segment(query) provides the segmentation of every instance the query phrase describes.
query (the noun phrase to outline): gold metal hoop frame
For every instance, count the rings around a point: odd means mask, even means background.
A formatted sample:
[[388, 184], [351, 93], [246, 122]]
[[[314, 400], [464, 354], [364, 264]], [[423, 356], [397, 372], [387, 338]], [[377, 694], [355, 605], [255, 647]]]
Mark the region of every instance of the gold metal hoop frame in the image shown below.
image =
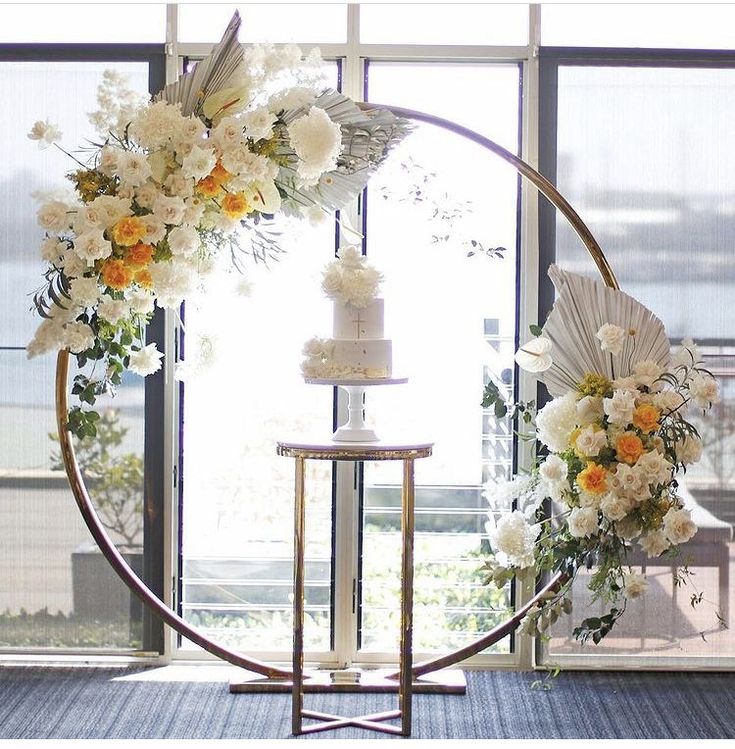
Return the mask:
[[[97, 545], [116, 573], [128, 587], [154, 614], [178, 633], [210, 653], [234, 665], [274, 680], [289, 680], [292, 673], [290, 669], [279, 668], [216, 643], [193, 627], [156, 596], [136, 574], [118, 551], [98, 518], [77, 461], [68, 428], [68, 375], [70, 356], [68, 349], [58, 353], [56, 372], [56, 414], [62, 457], [72, 492], [80, 512]], [[592, 258], [604, 282], [611, 288], [619, 288], [616, 278], [602, 250], [590, 231], [569, 203], [546, 178], [524, 161], [488, 138], [448, 120], [418, 111], [390, 106], [362, 103], [361, 107], [386, 109], [398, 116], [436, 126], [464, 137], [495, 154], [515, 168], [517, 172], [533, 184], [544, 197], [568, 220]], [[557, 574], [507, 620], [469, 645], [443, 656], [413, 666], [413, 679], [458, 663], [488, 648], [515, 630], [531, 608], [565, 582], [562, 574]]]

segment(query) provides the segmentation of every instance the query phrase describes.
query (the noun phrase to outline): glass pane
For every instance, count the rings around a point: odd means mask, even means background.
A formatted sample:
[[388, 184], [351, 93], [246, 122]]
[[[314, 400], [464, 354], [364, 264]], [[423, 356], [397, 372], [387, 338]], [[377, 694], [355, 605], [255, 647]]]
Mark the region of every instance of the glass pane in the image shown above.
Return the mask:
[[570, 4], [544, 3], [541, 7], [541, 43], [550, 46], [686, 48], [693, 49], [733, 49], [735, 45], [735, 7], [731, 4], [677, 4], [673, 3], [651, 4], [634, 3], [626, 4]]
[[[49, 115], [63, 131], [65, 144], [74, 149], [93, 133], [84, 113], [95, 109], [95, 90], [108, 63], [74, 63], [1, 62], [0, 67], [0, 96], [13, 103], [14, 116], [0, 121], [0, 153], [6, 176], [0, 184], [0, 198], [4, 206], [13, 206], [0, 224], [0, 374], [0, 535], [4, 538], [0, 556], [0, 648], [140, 648], [141, 608], [96, 549], [76, 507], [59, 460], [54, 411], [54, 357], [50, 355], [28, 361], [23, 348], [40, 320], [29, 312], [29, 293], [41, 284], [43, 267], [38, 248], [43, 234], [34, 221], [36, 206], [29, 193], [61, 188], [71, 160], [53, 148], [42, 152], [24, 136], [34, 121]], [[107, 447], [107, 455], [95, 466], [96, 479], [89, 476], [92, 445], [78, 447], [78, 455], [101, 519], [135, 568], [140, 569], [142, 558], [142, 518], [143, 390], [141, 378], [131, 377], [113, 402], [100, 402], [107, 428], [95, 447]], [[116, 65], [141, 92], [147, 90], [148, 64]], [[127, 468], [121, 481], [114, 479], [123, 465]]]
[[528, 40], [528, 4], [420, 4], [368, 3], [360, 5], [360, 42], [370, 44], [442, 44], [465, 45], [526, 45]]
[[186, 3], [179, 5], [179, 41], [184, 42], [218, 42], [235, 9], [239, 10], [242, 17], [240, 41], [252, 43], [301, 43], [320, 44], [345, 42], [347, 26], [347, 4], [243, 4], [239, 5]]
[[[182, 615], [218, 642], [244, 650], [292, 652], [294, 461], [276, 455], [276, 441], [304, 434], [332, 434], [332, 388], [304, 384], [300, 369], [301, 351], [306, 340], [329, 329], [331, 312], [326, 300], [315, 310], [322, 268], [334, 255], [334, 224], [327, 221], [318, 226], [284, 224], [280, 243], [285, 252], [267, 265], [251, 264], [245, 277], [231, 270], [228, 257], [211, 283], [207, 297], [187, 302], [185, 313], [184, 357], [191, 365], [199, 361], [203, 345], [211, 345], [214, 353], [209, 364], [195, 369], [183, 384]], [[332, 463], [307, 461], [305, 648], [325, 652], [331, 648], [332, 564]], [[336, 87], [337, 66], [333, 64], [331, 85]], [[249, 294], [243, 295], [243, 285], [250, 286]], [[182, 648], [195, 647], [184, 639]]]
[[[386, 277], [381, 292], [386, 301], [386, 336], [393, 339], [394, 372], [410, 379], [406, 385], [374, 389], [367, 393], [368, 411], [383, 432], [397, 431], [435, 440], [434, 456], [416, 462], [416, 525], [415, 648], [422, 651], [445, 650], [465, 644], [500, 621], [510, 608], [509, 589], [499, 591], [482, 586], [481, 566], [487, 505], [482, 493], [485, 481], [508, 474], [512, 460], [512, 439], [506, 424], [480, 408], [483, 384], [488, 378], [512, 393], [516, 292], [515, 259], [518, 183], [515, 171], [475, 144], [431, 125], [420, 125], [371, 184], [367, 204], [368, 257]], [[370, 99], [434, 113], [484, 133], [515, 152], [518, 148], [519, 70], [513, 65], [370, 64], [369, 70]], [[400, 506], [400, 465], [387, 463], [366, 465], [364, 493], [361, 644], [365, 650], [395, 650], [398, 633]], [[462, 92], [482, 89], [487, 95], [469, 105]], [[496, 258], [483, 250], [506, 247]], [[495, 650], [508, 651], [509, 641], [505, 639]]]
[[[652, 309], [663, 321], [674, 344], [687, 335], [702, 343], [708, 365], [719, 378], [723, 400], [701, 424], [706, 446], [705, 458], [682, 478], [681, 490], [701, 530], [683, 549], [684, 557], [691, 557], [696, 587], [704, 592], [705, 602], [695, 609], [690, 604], [693, 587], [674, 588], [667, 562], [634, 555], [633, 564], [647, 564], [650, 588], [599, 646], [578, 647], [570, 638], [572, 623], [560, 623], [551, 644], [552, 654], [636, 654], [661, 663], [672, 657], [695, 656], [715, 660], [733, 653], [734, 635], [717, 621], [719, 613], [727, 622], [734, 592], [728, 581], [735, 553], [732, 542], [734, 467], [732, 459], [735, 341], [732, 331], [731, 299], [735, 290], [731, 242], [735, 188], [731, 177], [735, 164], [735, 136], [730, 125], [735, 82], [735, 70], [711, 69], [602, 68], [569, 66], [559, 70], [558, 185], [586, 222], [606, 253], [622, 287]], [[562, 219], [557, 220], [557, 259], [563, 268], [594, 275], [593, 265]], [[575, 589], [573, 623], [584, 617], [586, 591], [582, 582]]]
[[166, 4], [95, 4], [89, 3], [82, 5], [60, 3], [56, 4], [0, 4], [0, 43], [161, 43], [165, 42]]

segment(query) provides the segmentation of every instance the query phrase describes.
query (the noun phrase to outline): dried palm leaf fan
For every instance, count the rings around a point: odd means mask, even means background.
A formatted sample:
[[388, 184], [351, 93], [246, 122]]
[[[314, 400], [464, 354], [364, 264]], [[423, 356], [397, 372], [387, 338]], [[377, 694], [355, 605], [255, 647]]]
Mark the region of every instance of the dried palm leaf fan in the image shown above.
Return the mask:
[[[665, 368], [669, 360], [670, 347], [663, 323], [645, 306], [624, 292], [609, 287], [591, 278], [563, 271], [553, 264], [549, 269], [549, 274], [559, 295], [543, 328], [543, 335], [553, 343], [553, 364], [543, 374], [542, 378], [552, 396], [556, 397], [575, 390], [586, 374], [592, 372], [604, 375], [611, 380], [630, 375], [632, 362], [650, 360]], [[609, 353], [602, 350], [596, 334], [604, 324], [616, 325], [630, 332], [625, 341], [621, 354], [613, 358]]]

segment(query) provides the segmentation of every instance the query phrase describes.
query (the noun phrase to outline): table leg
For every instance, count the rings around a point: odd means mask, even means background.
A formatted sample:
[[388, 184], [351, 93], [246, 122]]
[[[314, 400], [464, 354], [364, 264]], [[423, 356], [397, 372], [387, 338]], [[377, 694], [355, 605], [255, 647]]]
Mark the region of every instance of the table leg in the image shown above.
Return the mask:
[[414, 533], [414, 459], [406, 459], [403, 464], [402, 505], [402, 524], [401, 609], [399, 705], [401, 712], [401, 721], [402, 735], [410, 737], [412, 718], [412, 642], [413, 618], [413, 555]]
[[304, 603], [304, 558], [305, 536], [305, 496], [304, 487], [305, 459], [298, 456], [295, 460], [295, 507], [294, 530], [294, 564], [293, 619], [293, 667], [292, 690], [292, 734], [298, 734], [302, 732], [303, 691]]

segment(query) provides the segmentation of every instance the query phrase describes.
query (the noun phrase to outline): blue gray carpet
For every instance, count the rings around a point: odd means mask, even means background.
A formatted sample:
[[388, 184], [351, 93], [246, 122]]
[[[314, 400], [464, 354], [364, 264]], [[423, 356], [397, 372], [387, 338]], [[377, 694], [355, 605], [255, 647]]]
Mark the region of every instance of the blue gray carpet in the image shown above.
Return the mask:
[[[620, 673], [564, 672], [555, 680], [549, 692], [529, 688], [535, 674], [510, 672], [467, 672], [467, 696], [418, 695], [414, 697], [413, 739], [479, 739], [483, 738], [702, 739], [735, 737], [735, 673]], [[142, 669], [9, 667], [0, 667], [0, 739], [267, 739], [290, 738], [290, 695], [230, 694], [225, 683], [128, 681], [116, 678]], [[395, 708], [395, 695], [306, 695], [306, 708], [326, 712], [355, 715]], [[302, 737], [351, 739], [392, 738], [354, 727]]]

